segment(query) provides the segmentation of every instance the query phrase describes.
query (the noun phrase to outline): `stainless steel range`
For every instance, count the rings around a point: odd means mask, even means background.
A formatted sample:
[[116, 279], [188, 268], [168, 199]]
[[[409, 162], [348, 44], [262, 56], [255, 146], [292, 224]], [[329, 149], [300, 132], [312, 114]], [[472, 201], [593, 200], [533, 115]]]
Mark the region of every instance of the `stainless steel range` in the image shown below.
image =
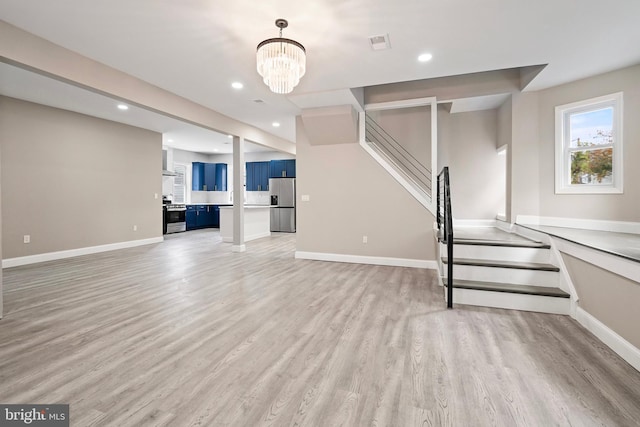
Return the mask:
[[173, 233], [182, 232], [186, 231], [186, 206], [183, 204], [173, 204], [169, 202], [164, 204], [164, 221], [166, 225], [165, 232], [167, 234]]

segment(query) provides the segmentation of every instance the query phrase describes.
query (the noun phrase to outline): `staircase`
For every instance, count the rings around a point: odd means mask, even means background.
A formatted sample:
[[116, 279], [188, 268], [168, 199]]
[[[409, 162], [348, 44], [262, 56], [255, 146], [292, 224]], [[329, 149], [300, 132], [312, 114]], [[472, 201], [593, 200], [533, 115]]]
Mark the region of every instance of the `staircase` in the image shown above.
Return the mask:
[[[549, 245], [491, 227], [485, 229], [473, 228], [472, 237], [464, 236], [470, 232], [464, 229], [455, 229], [453, 243], [454, 258], [450, 260], [445, 256], [440, 256], [440, 269], [446, 289], [448, 276], [446, 266], [453, 263], [453, 304], [462, 304], [560, 314], [570, 314], [570, 295], [559, 288], [560, 278], [560, 270], [553, 262]], [[439, 243], [440, 254], [446, 253], [446, 245]]]

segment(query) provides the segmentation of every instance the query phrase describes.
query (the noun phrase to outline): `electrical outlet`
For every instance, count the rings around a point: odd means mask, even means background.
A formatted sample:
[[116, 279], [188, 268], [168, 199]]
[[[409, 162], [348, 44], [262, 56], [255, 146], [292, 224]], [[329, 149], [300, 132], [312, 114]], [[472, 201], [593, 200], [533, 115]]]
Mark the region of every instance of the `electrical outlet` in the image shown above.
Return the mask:
[[310, 201], [310, 196], [308, 195], [302, 195], [301, 198], [302, 201], [308, 201], [306, 202]]
[[133, 225], [133, 231], [137, 231], [138, 228], [137, 225]]
[[363, 245], [364, 244], [368, 243], [368, 236], [364, 235], [362, 238]]
[[158, 193], [154, 193], [154, 199], [158, 199]]
[[30, 235], [25, 235], [24, 234], [23, 239], [24, 244], [26, 244], [30, 243]]

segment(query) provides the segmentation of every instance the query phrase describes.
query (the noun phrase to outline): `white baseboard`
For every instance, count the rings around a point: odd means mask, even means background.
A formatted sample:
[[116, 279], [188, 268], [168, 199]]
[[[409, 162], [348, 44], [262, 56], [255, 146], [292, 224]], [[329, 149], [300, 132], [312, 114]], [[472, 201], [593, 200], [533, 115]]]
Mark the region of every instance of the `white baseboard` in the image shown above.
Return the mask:
[[436, 260], [424, 260], [384, 257], [364, 256], [340, 254], [324, 253], [296, 251], [295, 256], [296, 259], [301, 259], [336, 262], [352, 263], [376, 265], [393, 266], [433, 269], [437, 270], [438, 266]]
[[239, 252], [244, 252], [246, 251], [246, 247], [243, 243], [243, 245], [233, 245], [232, 248], [232, 252], [241, 253]]
[[128, 248], [145, 245], [163, 242], [164, 237], [157, 237], [153, 238], [114, 243], [89, 247], [60, 251], [52, 252], [21, 257], [10, 258], [2, 260], [2, 268], [7, 268], [43, 262], [62, 259], [79, 256], [115, 250]]
[[619, 232], [625, 233], [640, 234], [640, 222], [611, 221], [607, 220], [582, 219], [572, 218], [550, 217], [545, 217], [525, 215], [518, 215], [515, 223], [526, 225], [536, 225], [560, 227], [602, 231]]
[[[265, 237], [267, 237], [271, 236], [271, 232], [265, 232], [263, 233], [256, 234], [250, 235], [245, 237], [244, 241], [246, 242], [254, 240]], [[228, 243], [233, 243], [233, 237], [224, 237], [223, 236], [222, 241]]]
[[575, 319], [583, 326], [609, 347], [637, 370], [640, 371], [640, 350], [627, 341], [611, 329], [580, 307], [577, 307]]

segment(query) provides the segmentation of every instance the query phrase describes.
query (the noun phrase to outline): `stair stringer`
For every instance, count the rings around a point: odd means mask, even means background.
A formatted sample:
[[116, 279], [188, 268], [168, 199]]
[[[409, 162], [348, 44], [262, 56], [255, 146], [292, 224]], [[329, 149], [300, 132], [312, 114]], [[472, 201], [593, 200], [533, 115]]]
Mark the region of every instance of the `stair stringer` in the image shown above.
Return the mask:
[[571, 307], [571, 316], [575, 318], [579, 300], [579, 296], [577, 290], [574, 285], [569, 274], [561, 254], [557, 247], [555, 240], [545, 233], [539, 232], [513, 224], [513, 232], [521, 235], [547, 243], [551, 246], [550, 251], [550, 262], [560, 268], [558, 287], [570, 295]]

